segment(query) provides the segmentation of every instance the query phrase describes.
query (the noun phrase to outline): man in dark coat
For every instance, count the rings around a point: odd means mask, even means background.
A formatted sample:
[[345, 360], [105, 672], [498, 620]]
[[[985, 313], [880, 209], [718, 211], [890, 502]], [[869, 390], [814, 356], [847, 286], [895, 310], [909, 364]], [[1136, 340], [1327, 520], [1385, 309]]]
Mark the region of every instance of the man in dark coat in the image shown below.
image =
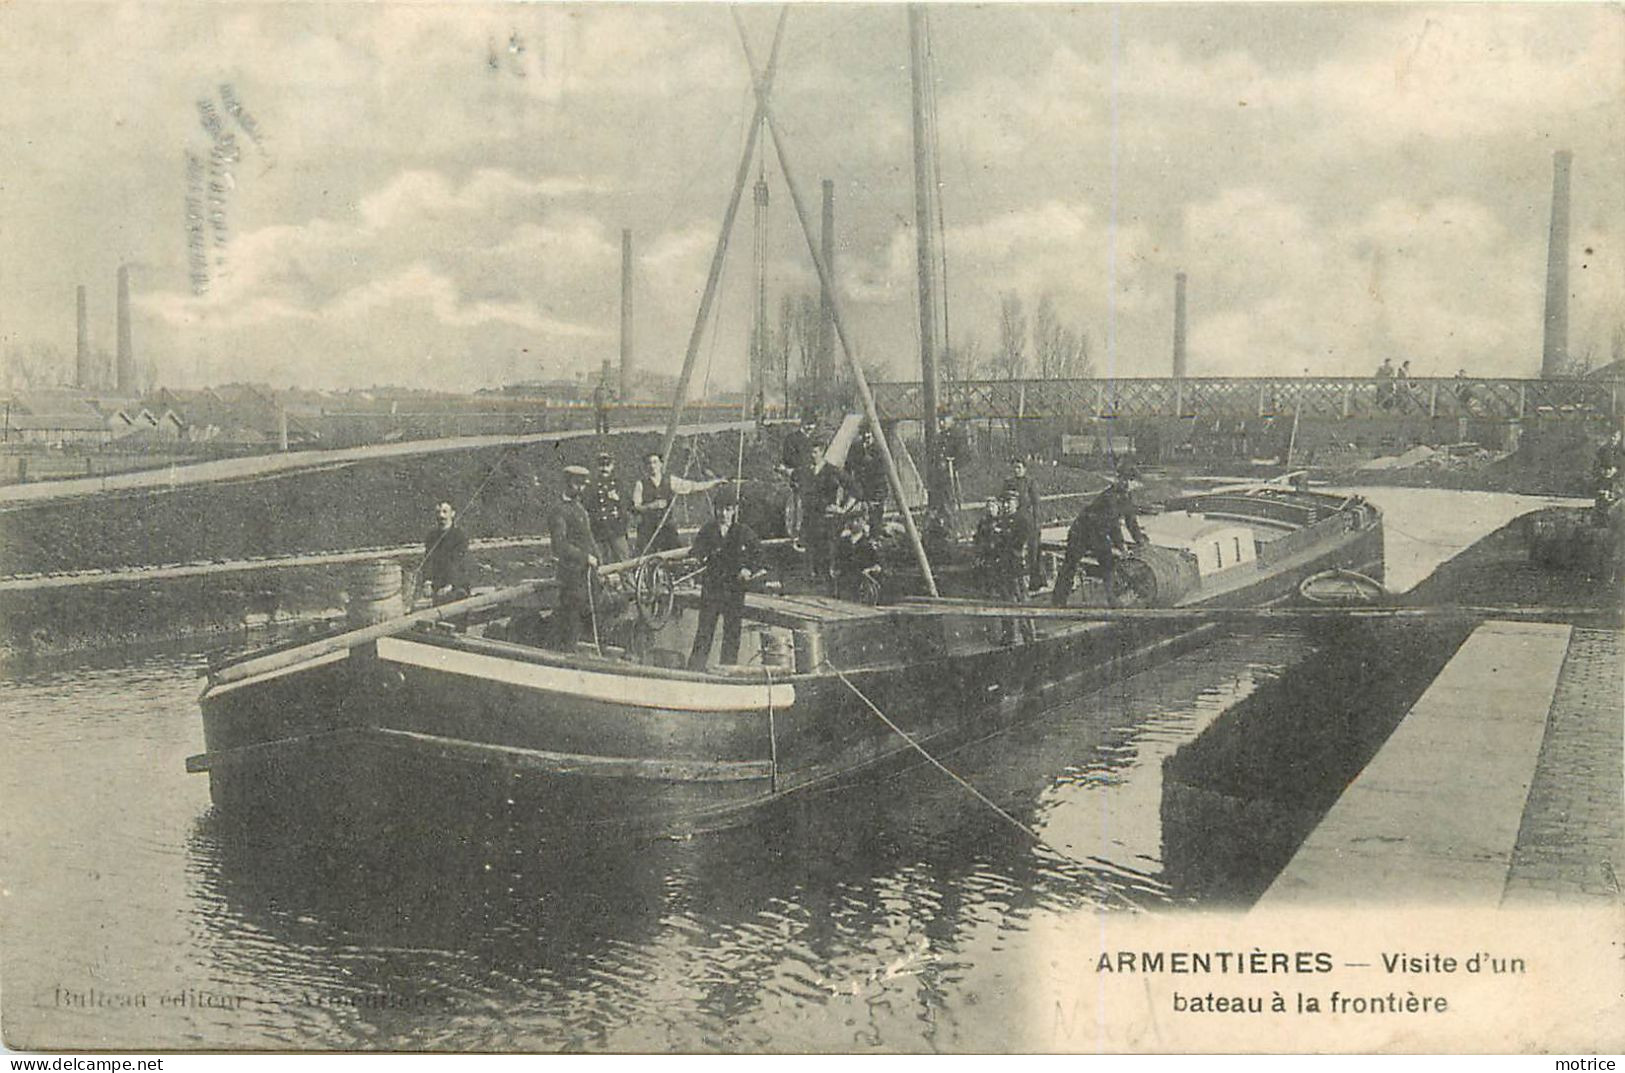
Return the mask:
[[755, 533], [738, 518], [737, 496], [732, 486], [724, 485], [714, 496], [715, 517], [701, 528], [690, 547], [690, 555], [704, 563], [698, 625], [688, 663], [689, 670], [703, 671], [708, 663], [718, 618], [723, 622], [721, 664], [738, 664], [745, 592], [761, 561], [761, 548]]
[[435, 606], [465, 597], [470, 593], [472, 566], [467, 535], [456, 523], [456, 511], [449, 502], [440, 502], [435, 509], [435, 524], [425, 539], [425, 556], [422, 567], [423, 583]]
[[1018, 488], [1017, 514], [1027, 519], [1029, 531], [1026, 559], [1028, 568], [1028, 583], [1031, 590], [1042, 588], [1043, 580], [1040, 541], [1040, 524], [1042, 513], [1040, 492], [1035, 479], [1029, 475], [1025, 459], [1018, 458], [1013, 460], [1011, 482]]
[[[827, 590], [833, 581], [831, 571], [833, 547], [846, 517], [852, 510], [857, 499], [857, 487], [844, 469], [827, 462], [821, 462], [809, 478], [804, 510], [803, 541], [808, 554], [809, 564], [814, 580]], [[822, 458], [823, 445], [819, 445], [819, 457]]]
[[628, 513], [616, 477], [613, 457], [607, 452], [600, 452], [597, 457], [597, 474], [585, 497], [584, 506], [588, 513], [595, 542], [616, 563], [632, 558], [627, 537]]
[[[1027, 560], [1028, 548], [1034, 544], [1034, 525], [1021, 511], [1021, 490], [1014, 480], [1006, 483], [1001, 498], [999, 522], [995, 532], [993, 570], [994, 598], [1007, 604], [1020, 605], [1027, 603], [1030, 568]], [[1003, 644], [1014, 644], [1018, 627], [1024, 641], [1031, 642], [1036, 639], [1035, 624], [1029, 616], [1005, 618], [1003, 625]]]
[[1064, 606], [1070, 595], [1075, 574], [1085, 554], [1094, 559], [1105, 583], [1109, 604], [1116, 601], [1113, 587], [1115, 551], [1127, 545], [1122, 532], [1126, 528], [1135, 545], [1147, 542], [1131, 494], [1131, 473], [1127, 469], [1118, 471], [1112, 485], [1098, 495], [1080, 511], [1069, 528], [1065, 556], [1056, 580], [1051, 600], [1055, 606]]
[[864, 505], [867, 525], [872, 532], [879, 532], [884, 519], [884, 511], [889, 491], [889, 484], [883, 457], [872, 430], [865, 429], [849, 453], [845, 468]]
[[553, 641], [556, 648], [571, 652], [582, 633], [582, 627], [592, 613], [591, 574], [599, 564], [598, 550], [593, 537], [590, 518], [581, 502], [587, 487], [589, 475], [585, 467], [571, 465], [564, 468], [565, 491], [549, 516], [549, 530], [553, 554], [557, 558], [558, 600], [553, 616]]

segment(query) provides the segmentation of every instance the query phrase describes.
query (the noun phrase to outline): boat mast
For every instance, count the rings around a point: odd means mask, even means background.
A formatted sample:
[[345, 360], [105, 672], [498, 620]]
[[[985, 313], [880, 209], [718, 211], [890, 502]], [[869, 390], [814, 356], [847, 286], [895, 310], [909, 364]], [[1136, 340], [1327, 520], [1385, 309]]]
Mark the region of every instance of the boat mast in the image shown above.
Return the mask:
[[[759, 67], [736, 7], [730, 7], [746, 60], [750, 67], [759, 110], [766, 123], [794, 209], [823, 291], [828, 299], [835, 333], [852, 375], [862, 408], [871, 428], [879, 430], [881, 425], [872, 393], [848, 335], [833, 279], [814, 235], [806, 205], [796, 181], [780, 129], [768, 100], [769, 87]], [[877, 434], [876, 440], [891, 491], [901, 510], [901, 519], [929, 595], [939, 595], [935, 579], [916, 524], [907, 505], [899, 473], [886, 436]]]
[[913, 139], [920, 352], [924, 441], [927, 466], [928, 506], [935, 510], [947, 510], [950, 498], [938, 440], [939, 383], [937, 370], [934, 223], [932, 212], [935, 180], [927, 150], [931, 133], [927, 130], [926, 107], [929, 74], [926, 49], [926, 11], [917, 3], [908, 5]]
[[763, 124], [779, 54], [779, 48], [788, 11], [788, 6], [782, 8], [776, 25], [766, 71], [756, 85], [756, 105], [713, 256], [705, 287], [688, 344], [660, 453], [669, 462], [692, 374], [721, 274], [728, 241], [743, 192], [748, 181], [760, 131]]

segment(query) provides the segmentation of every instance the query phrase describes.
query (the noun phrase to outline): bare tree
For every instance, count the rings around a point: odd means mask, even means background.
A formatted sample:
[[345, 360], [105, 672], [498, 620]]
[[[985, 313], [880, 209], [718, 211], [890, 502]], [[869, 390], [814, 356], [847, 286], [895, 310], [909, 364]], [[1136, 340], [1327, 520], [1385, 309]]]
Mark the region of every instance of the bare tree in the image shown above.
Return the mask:
[[991, 379], [1019, 380], [1026, 371], [1027, 353], [1028, 318], [1021, 299], [1017, 293], [1012, 291], [1001, 294], [998, 328], [998, 348], [989, 358]]
[[1033, 341], [1038, 377], [1042, 379], [1062, 379], [1088, 377], [1092, 372], [1092, 361], [1090, 355], [1090, 342], [1087, 332], [1064, 323], [1057, 313], [1052, 296], [1046, 293], [1041, 299], [1034, 317], [1033, 330]]
[[55, 386], [64, 382], [69, 362], [59, 348], [52, 343], [12, 343], [5, 348], [5, 384], [8, 389], [17, 390]]
[[971, 333], [961, 337], [957, 343], [951, 343], [944, 348], [939, 363], [939, 372], [943, 382], [950, 385], [966, 379], [975, 379], [984, 363], [983, 342], [979, 335]]

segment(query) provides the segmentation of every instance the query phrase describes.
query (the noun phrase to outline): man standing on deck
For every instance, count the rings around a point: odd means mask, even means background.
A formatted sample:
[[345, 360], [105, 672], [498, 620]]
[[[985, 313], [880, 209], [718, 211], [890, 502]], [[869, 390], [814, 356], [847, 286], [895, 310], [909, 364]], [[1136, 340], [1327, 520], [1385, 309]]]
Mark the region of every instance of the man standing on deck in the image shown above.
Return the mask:
[[435, 524], [425, 539], [425, 555], [422, 566], [423, 585], [436, 606], [468, 596], [470, 592], [472, 566], [469, 556], [469, 540], [466, 534], [456, 523], [456, 511], [449, 502], [440, 502], [435, 508]]
[[690, 549], [692, 557], [704, 563], [698, 625], [688, 662], [689, 670], [702, 671], [707, 667], [719, 616], [723, 623], [721, 664], [738, 664], [745, 592], [761, 560], [760, 544], [755, 534], [738, 516], [737, 496], [733, 487], [724, 485], [714, 496], [714, 517], [700, 529]]
[[586, 496], [584, 505], [590, 518], [593, 537], [598, 546], [608, 554], [611, 562], [621, 562], [632, 558], [627, 538], [628, 520], [625, 504], [615, 477], [613, 456], [608, 452], [600, 452], [597, 456], [598, 472]]
[[857, 496], [857, 489], [845, 470], [826, 461], [823, 454], [828, 444], [816, 444], [816, 467], [810, 477], [804, 510], [803, 541], [806, 547], [811, 573], [821, 590], [828, 592], [832, 586], [832, 559], [834, 544], [843, 526], [845, 517], [852, 512]]
[[881, 531], [889, 488], [884, 459], [876, 443], [873, 431], [866, 427], [848, 455], [846, 470], [856, 487], [864, 506], [867, 525], [872, 534]]
[[1011, 481], [1018, 489], [1017, 514], [1027, 520], [1029, 532], [1026, 559], [1028, 567], [1028, 585], [1031, 592], [1042, 588], [1043, 578], [1040, 543], [1041, 498], [1035, 479], [1029, 476], [1026, 461], [1020, 458], [1013, 460]]
[[599, 564], [598, 551], [593, 537], [590, 519], [581, 501], [587, 487], [589, 475], [585, 467], [571, 465], [564, 469], [565, 488], [561, 501], [555, 505], [549, 519], [549, 531], [553, 553], [556, 558], [559, 589], [558, 601], [553, 614], [553, 647], [571, 652], [581, 635], [583, 623], [592, 615], [591, 595], [592, 574]]
[[[1027, 516], [1021, 513], [1021, 488], [1014, 480], [1006, 483], [1001, 498], [999, 519], [994, 531], [993, 568], [994, 599], [1017, 606], [1027, 604], [1029, 568], [1027, 561], [1028, 548], [1033, 544], [1034, 526]], [[1030, 643], [1036, 639], [1036, 627], [1031, 617], [1021, 616], [1004, 619], [1002, 640], [1005, 645], [1014, 645], [1018, 623], [1023, 640]]]
[[603, 435], [608, 433], [610, 429], [610, 392], [606, 382], [607, 372], [599, 380], [592, 393], [592, 401], [595, 417], [595, 430], [598, 435]]
[[633, 510], [638, 522], [638, 547], [634, 550], [639, 556], [681, 547], [681, 541], [672, 514], [676, 496], [707, 491], [723, 483], [721, 478], [704, 481], [692, 481], [664, 472], [664, 458], [656, 451], [645, 457], [644, 475], [633, 487]]
[[1122, 533], [1126, 527], [1134, 545], [1147, 542], [1131, 494], [1132, 469], [1125, 467], [1118, 471], [1112, 484], [1082, 509], [1069, 528], [1064, 559], [1056, 579], [1051, 602], [1056, 606], [1065, 606], [1070, 595], [1074, 578], [1084, 554], [1094, 559], [1104, 581], [1109, 605], [1115, 605], [1114, 578], [1116, 550], [1127, 545]]
[[816, 418], [809, 414], [802, 417], [800, 426], [791, 428], [785, 435], [781, 444], [780, 469], [788, 479], [792, 507], [786, 518], [787, 535], [796, 541], [800, 550], [805, 550], [807, 506], [813, 468], [813, 437], [816, 432]]

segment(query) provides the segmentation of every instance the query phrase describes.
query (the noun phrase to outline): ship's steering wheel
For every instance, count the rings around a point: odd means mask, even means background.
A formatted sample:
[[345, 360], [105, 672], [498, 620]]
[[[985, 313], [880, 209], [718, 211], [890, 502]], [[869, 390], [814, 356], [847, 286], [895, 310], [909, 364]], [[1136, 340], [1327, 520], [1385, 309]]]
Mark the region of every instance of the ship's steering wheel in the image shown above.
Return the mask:
[[651, 629], [659, 630], [673, 618], [675, 607], [675, 583], [664, 561], [652, 558], [639, 565], [634, 571], [633, 582], [634, 603], [640, 620]]

